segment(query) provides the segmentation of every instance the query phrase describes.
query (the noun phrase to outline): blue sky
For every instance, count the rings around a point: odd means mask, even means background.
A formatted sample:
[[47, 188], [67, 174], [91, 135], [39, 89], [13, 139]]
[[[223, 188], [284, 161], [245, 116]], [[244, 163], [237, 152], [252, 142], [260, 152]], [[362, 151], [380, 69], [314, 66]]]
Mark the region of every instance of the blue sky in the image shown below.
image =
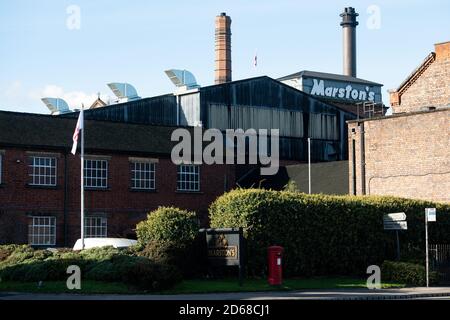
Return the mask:
[[[45, 95], [57, 95], [66, 99], [71, 107], [80, 107], [81, 101], [89, 105], [99, 91], [104, 97], [113, 95], [105, 84], [111, 82], [128, 82], [134, 85], [142, 97], [171, 93], [174, 88], [163, 71], [170, 68], [189, 69], [201, 85], [209, 85], [214, 83], [214, 18], [221, 12], [225, 12], [232, 17], [233, 80], [263, 75], [278, 77], [302, 70], [310, 70], [337, 73], [342, 73], [342, 40], [339, 13], [347, 6], [354, 6], [360, 14], [357, 34], [358, 54], [358, 77], [385, 84], [383, 91], [384, 101], [388, 102], [387, 90], [396, 87], [434, 49], [433, 44], [450, 40], [450, 0], [403, 0], [337, 1], [321, 0], [309, 1], [269, 0], [161, 1], [135, 0], [126, 1], [108, 0], [0, 0], [0, 109], [27, 112], [49, 113], [39, 98]], [[66, 25], [71, 16], [66, 10], [71, 4], [80, 8], [80, 29], [71, 30]], [[367, 24], [374, 16], [367, 10], [373, 5], [380, 9], [380, 28], [369, 28]], [[252, 62], [256, 50], [258, 54], [258, 68], [254, 70]]]

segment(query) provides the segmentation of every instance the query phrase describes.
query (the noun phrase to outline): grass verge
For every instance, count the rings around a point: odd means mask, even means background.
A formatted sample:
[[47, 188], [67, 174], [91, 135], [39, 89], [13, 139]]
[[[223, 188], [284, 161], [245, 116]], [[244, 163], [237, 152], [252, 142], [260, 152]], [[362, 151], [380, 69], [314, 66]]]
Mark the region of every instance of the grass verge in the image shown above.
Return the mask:
[[[207, 279], [185, 280], [172, 289], [159, 292], [162, 294], [180, 294], [203, 293], [238, 292], [273, 291], [280, 291], [318, 289], [339, 289], [366, 288], [366, 280], [340, 277], [334, 278], [289, 279], [285, 279], [282, 286], [276, 287], [270, 286], [265, 279], [249, 279], [245, 280], [243, 286], [239, 286], [237, 279], [205, 280]], [[91, 281], [82, 281], [82, 286], [81, 290], [68, 290], [65, 282], [45, 282], [39, 287], [37, 283], [12, 282], [0, 282], [0, 291], [7, 292], [53, 293], [101, 294], [141, 294], [146, 293], [129, 287], [121, 283], [114, 283]], [[405, 284], [383, 283], [381, 288], [398, 288], [405, 287]]]

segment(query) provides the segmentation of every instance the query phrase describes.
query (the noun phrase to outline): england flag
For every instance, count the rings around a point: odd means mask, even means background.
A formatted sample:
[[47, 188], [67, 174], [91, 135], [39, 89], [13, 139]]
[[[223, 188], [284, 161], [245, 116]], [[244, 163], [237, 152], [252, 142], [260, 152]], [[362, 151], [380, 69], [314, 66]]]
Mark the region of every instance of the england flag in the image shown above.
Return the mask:
[[73, 144], [71, 152], [74, 156], [76, 153], [78, 142], [79, 137], [80, 133], [80, 130], [82, 130], [84, 125], [84, 113], [83, 111], [84, 107], [82, 107], [82, 108], [79, 115], [75, 130], [73, 136]]

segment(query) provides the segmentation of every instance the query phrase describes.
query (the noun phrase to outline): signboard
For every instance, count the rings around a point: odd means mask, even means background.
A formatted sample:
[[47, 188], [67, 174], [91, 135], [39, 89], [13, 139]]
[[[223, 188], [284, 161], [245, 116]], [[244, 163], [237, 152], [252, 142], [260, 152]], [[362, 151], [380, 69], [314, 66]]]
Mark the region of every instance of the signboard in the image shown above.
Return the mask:
[[405, 221], [406, 219], [406, 214], [403, 212], [399, 212], [401, 213], [391, 213], [384, 216], [384, 220], [387, 221]]
[[436, 208], [426, 208], [425, 211], [426, 211], [427, 221], [430, 222], [436, 222]]
[[390, 222], [385, 222], [384, 225], [384, 230], [407, 230], [407, 221], [394, 221]]
[[347, 100], [360, 101], [368, 101], [375, 102], [375, 98], [376, 94], [369, 86], [360, 85], [353, 83], [343, 83], [331, 82], [327, 83], [322, 79], [313, 79], [313, 85], [310, 94], [320, 96], [331, 98]]
[[206, 243], [206, 252], [209, 264], [214, 267], [229, 266], [235, 266], [239, 267], [239, 284], [242, 286], [244, 274], [244, 261], [243, 257], [244, 247], [243, 228], [212, 228], [210, 229], [200, 229], [200, 233], [205, 233]]
[[398, 213], [392, 213], [388, 214], [383, 217], [384, 229], [387, 230], [407, 230], [407, 226], [406, 215], [403, 211]]
[[207, 256], [208, 260], [212, 265], [219, 266], [239, 266], [242, 261], [242, 245], [243, 239], [242, 232], [242, 228], [224, 228], [220, 229], [201, 229], [200, 232], [206, 232]]

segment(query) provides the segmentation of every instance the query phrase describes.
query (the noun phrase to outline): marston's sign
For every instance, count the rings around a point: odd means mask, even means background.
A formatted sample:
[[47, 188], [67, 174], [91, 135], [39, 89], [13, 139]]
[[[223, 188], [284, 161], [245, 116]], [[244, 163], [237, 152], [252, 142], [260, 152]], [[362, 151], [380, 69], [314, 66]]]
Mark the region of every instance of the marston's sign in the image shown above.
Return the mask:
[[329, 86], [325, 86], [325, 81], [323, 80], [313, 79], [313, 86], [310, 94], [313, 95], [351, 100], [360, 101], [368, 101], [375, 102], [375, 92], [370, 90], [370, 89], [367, 85], [363, 90], [359, 90], [355, 88], [350, 84], [344, 87]]
[[[217, 234], [219, 235], [215, 235], [215, 239], [212, 239], [213, 241], [208, 242], [208, 257], [211, 258], [223, 258], [238, 259], [238, 247], [236, 246], [229, 246], [227, 238], [225, 234]], [[210, 247], [210, 242], [212, 243]]]

